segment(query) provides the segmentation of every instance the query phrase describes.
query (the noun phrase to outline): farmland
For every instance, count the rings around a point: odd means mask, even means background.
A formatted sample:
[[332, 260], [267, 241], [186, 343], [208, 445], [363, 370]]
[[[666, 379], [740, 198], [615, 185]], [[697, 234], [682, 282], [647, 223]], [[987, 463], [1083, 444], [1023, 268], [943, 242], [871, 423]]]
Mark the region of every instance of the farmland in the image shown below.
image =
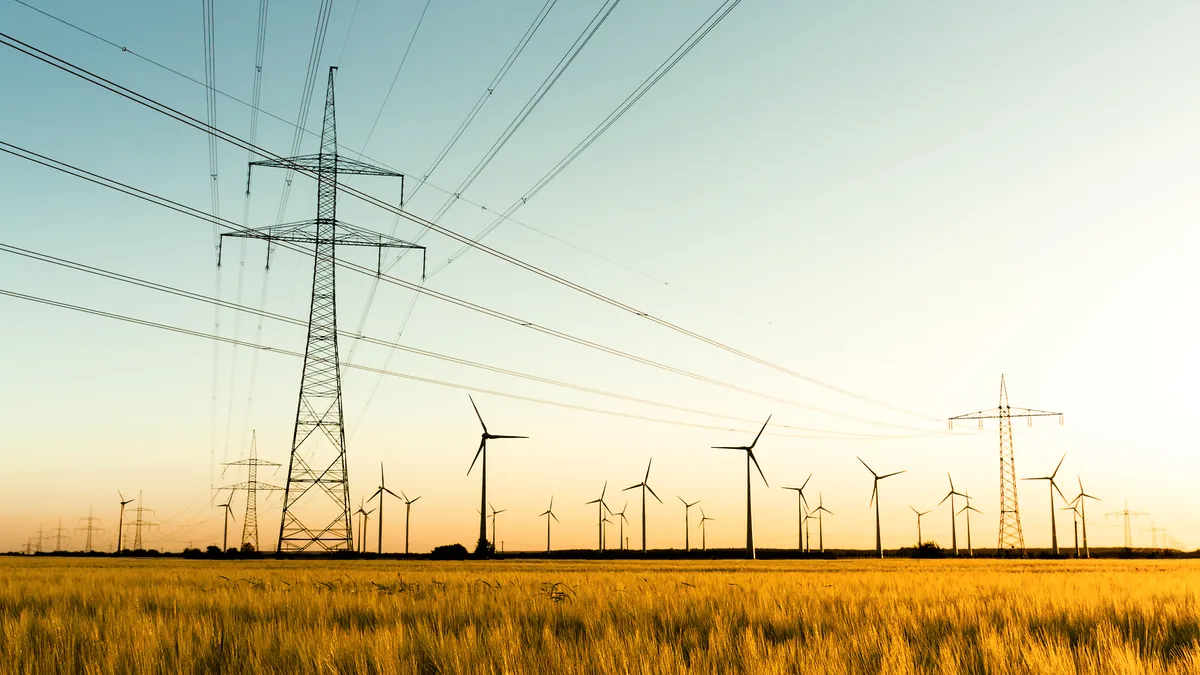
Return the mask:
[[1189, 561], [979, 561], [539, 562], [253, 561], [119, 560], [42, 558], [0, 558], [0, 673], [257, 672], [398, 673], [815, 673], [1200, 673], [1200, 564]]

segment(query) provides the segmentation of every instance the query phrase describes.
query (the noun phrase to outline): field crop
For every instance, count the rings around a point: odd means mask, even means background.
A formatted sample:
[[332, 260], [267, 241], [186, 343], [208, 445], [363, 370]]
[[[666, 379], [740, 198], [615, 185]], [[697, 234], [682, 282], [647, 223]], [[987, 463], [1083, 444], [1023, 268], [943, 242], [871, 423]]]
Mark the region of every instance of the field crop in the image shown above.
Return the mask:
[[1200, 673], [1200, 564], [1184, 561], [869, 561], [713, 562], [530, 562], [260, 561], [113, 560], [0, 558], [0, 673], [859, 673]]

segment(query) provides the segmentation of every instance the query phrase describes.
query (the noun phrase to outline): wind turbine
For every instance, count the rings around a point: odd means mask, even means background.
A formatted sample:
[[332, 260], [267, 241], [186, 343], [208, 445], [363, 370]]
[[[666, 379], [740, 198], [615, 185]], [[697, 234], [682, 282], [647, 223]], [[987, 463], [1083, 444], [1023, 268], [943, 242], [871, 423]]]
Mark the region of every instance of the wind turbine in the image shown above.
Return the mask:
[[621, 490], [626, 491], [638, 488], [642, 488], [642, 507], [641, 518], [642, 540], [642, 552], [646, 554], [647, 546], [646, 517], [646, 492], [647, 490], [662, 504], [661, 500], [648, 484], [648, 478], [652, 462], [652, 457], [648, 463], [646, 472], [642, 482]]
[[358, 548], [360, 553], [365, 553], [367, 544], [366, 535], [366, 530], [369, 519], [369, 515], [374, 512], [375, 509], [365, 510], [363, 502], [360, 500], [360, 507], [355, 513], [355, 515], [361, 515], [362, 524], [360, 530], [360, 540]]
[[701, 506], [701, 513], [702, 517], [699, 522], [698, 525], [702, 532], [702, 551], [706, 551], [706, 522], [714, 519], [715, 518], [707, 517]]
[[619, 524], [619, 533], [620, 537], [619, 542], [619, 550], [623, 550], [627, 549], [627, 542], [623, 534], [623, 525], [629, 522], [625, 514], [626, 514], [628, 503], [627, 501], [620, 512], [611, 513], [612, 515], [620, 517]]
[[1054, 492], [1058, 491], [1065, 501], [1065, 495], [1062, 494], [1055, 481], [1055, 477], [1065, 458], [1065, 452], [1053, 473], [1048, 476], [1025, 478], [1022, 480], [1047, 480], [1050, 485], [1050, 508], [1052, 531], [1052, 549], [1055, 556], [1059, 555], [1059, 550], [1057, 537], [1056, 518], [1054, 498]]
[[123, 547], [122, 531], [123, 525], [123, 517], [126, 505], [136, 500], [132, 499], [125, 499], [120, 491], [118, 491], [120, 499], [120, 508], [117, 543], [117, 554], [119, 555]]
[[[480, 509], [479, 542], [482, 546], [483, 551], [487, 551], [486, 510], [488, 505], [487, 498], [487, 440], [502, 439], [523, 439], [528, 437], [522, 436], [490, 434], [472, 397], [468, 396], [482, 428], [481, 441], [474, 458], [468, 471], [468, 476], [482, 454], [481, 502]], [[496, 542], [492, 542], [493, 548]]]
[[1082, 526], [1082, 530], [1083, 550], [1085, 558], [1090, 558], [1090, 553], [1087, 536], [1086, 521], [1085, 499], [1091, 499], [1100, 501], [1100, 499], [1085, 492], [1082, 485], [1081, 478], [1077, 477], [1080, 491], [1079, 493], [1071, 503], [1077, 505], [1079, 509], [1079, 515]]
[[952, 546], [955, 556], [959, 556], [956, 533], [956, 521], [957, 511], [954, 498], [956, 496], [964, 496], [963, 494], [956, 491], [949, 471], [947, 475], [950, 485], [950, 489], [946, 496], [939, 502], [939, 506], [949, 498], [951, 506], [952, 536]]
[[[783, 489], [796, 491], [798, 495], [798, 536], [799, 540], [798, 547], [798, 551], [804, 551], [804, 542], [805, 536], [802, 526], [805, 520], [807, 503], [804, 494], [804, 490], [812, 476], [811, 472], [809, 476], [799, 488], [795, 487], [783, 487]], [[809, 543], [811, 548], [811, 541]]]
[[819, 549], [822, 554], [824, 552], [823, 543], [823, 514], [825, 513], [834, 514], [823, 506], [823, 495], [819, 494], [819, 506], [811, 513], [817, 513], [819, 532]]
[[419, 500], [420, 496], [410, 500], [402, 490], [401, 495], [406, 507], [405, 518], [405, 555], [409, 555], [409, 531], [410, 513], [412, 504]]
[[497, 541], [496, 536], [497, 519], [498, 514], [506, 511], [506, 509], [502, 509], [498, 510], [489, 503], [488, 505], [492, 512], [490, 516], [492, 519], [492, 543], [494, 547]]
[[380, 514], [378, 521], [378, 545], [377, 554], [382, 554], [382, 540], [384, 495], [390, 495], [398, 499], [402, 498], [386, 487], [384, 475], [384, 467], [381, 461], [381, 483], [377, 490], [367, 501], [374, 500], [377, 496], [379, 499], [379, 504], [377, 508]]
[[1067, 510], [1073, 512], [1072, 522], [1073, 526], [1075, 559], [1079, 559], [1080, 555], [1079, 540], [1079, 513], [1078, 509], [1074, 503], [1069, 503], [1068, 506], [1062, 507], [1059, 510]]
[[931, 512], [929, 511], [925, 511], [923, 512], [919, 511], [910, 505], [910, 509], [915, 513], [917, 518], [918, 540], [918, 545], [917, 547], [919, 550], [923, 543], [921, 529], [921, 517]]
[[765, 484], [769, 487], [769, 484], [754, 455], [753, 450], [771, 418], [769, 415], [763, 426], [755, 437], [753, 442], [748, 446], [713, 446], [714, 449], [722, 449], [741, 450], [745, 451], [747, 456], [746, 465], [747, 506], [746, 515], [746, 541], [747, 557], [754, 560], [756, 556], [753, 534], [751, 479], [750, 465], [752, 461], [759, 472]]
[[690, 503], [686, 502], [683, 498], [677, 496], [678, 498], [685, 507], [685, 552], [690, 551], [690, 523], [689, 516], [690, 508], [700, 503], [700, 500]]
[[869, 505], [873, 504], [875, 506], [876, 524], [876, 551], [879, 558], [883, 558], [881, 541], [880, 520], [880, 508], [878, 496], [878, 483], [882, 480], [905, 472], [905, 470], [890, 473], [880, 476], [859, 457], [859, 461], [872, 473], [874, 480], [873, 485], [873, 489]]
[[604, 500], [607, 487], [607, 480], [602, 490], [601, 496], [594, 500], [585, 503], [585, 505], [598, 504], [598, 550], [603, 553], [605, 540], [604, 535], [604, 523], [605, 521], [604, 512], [607, 508], [611, 514], [611, 511]]
[[[222, 552], [228, 551], [227, 542], [228, 526], [229, 518], [233, 516], [230, 501], [216, 506], [224, 509], [225, 511]], [[234, 518], [234, 519], [236, 523], [236, 518]]]
[[970, 512], [982, 513], [979, 510], [970, 505], [970, 499], [969, 494], [963, 494], [964, 497], [967, 503], [962, 510], [960, 509], [959, 514], [966, 513], [967, 529], [967, 535], [968, 551], [969, 557], [973, 557], [973, 550], [971, 538], [970, 519]]
[[552, 510], [553, 504], [553, 495], [550, 500], [549, 509], [538, 516], [540, 517], [544, 516], [547, 520], [547, 553], [550, 553], [551, 549], [551, 537], [550, 539], [551, 532], [550, 519], [553, 518], [556, 522], [560, 522], [556, 515], [554, 515]]

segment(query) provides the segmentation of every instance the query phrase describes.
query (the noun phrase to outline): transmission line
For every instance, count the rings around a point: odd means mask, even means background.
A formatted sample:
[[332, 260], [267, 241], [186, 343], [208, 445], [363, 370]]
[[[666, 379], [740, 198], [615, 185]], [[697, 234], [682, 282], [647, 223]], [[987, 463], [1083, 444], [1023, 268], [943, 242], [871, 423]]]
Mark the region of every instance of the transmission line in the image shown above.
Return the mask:
[[401, 59], [386, 93], [362, 146], [364, 151], [372, 137], [394, 89], [408, 57], [432, 0], [426, 0], [423, 8], [405, 49]]
[[[738, 309], [702, 296], [679, 285], [672, 283], [570, 242], [555, 235], [511, 217], [505, 217], [494, 209], [461, 195], [456, 200], [478, 207], [485, 212], [495, 214], [509, 222], [546, 238], [553, 240], [667, 288], [693, 296], [715, 306], [725, 309]], [[46, 17], [147, 63], [199, 86], [206, 87], [204, 83], [184, 73], [88, 30], [20, 0], [14, 1]], [[474, 118], [482, 104], [478, 102], [468, 119], [439, 155], [438, 159], [417, 183], [410, 196], [415, 196], [421, 187], [427, 185], [446, 195], [453, 195], [451, 191], [426, 180], [429, 176]], [[290, 127], [297, 128], [295, 123], [266, 110], [258, 109], [258, 112]], [[218, 89], [217, 94], [243, 106], [252, 107], [250, 102]], [[398, 172], [399, 170], [382, 161], [365, 154], [358, 153], [360, 158]], [[301, 133], [319, 137], [318, 132], [302, 127]], [[397, 214], [391, 232], [393, 237], [401, 216]], [[481, 101], [491, 96], [493, 86], [481, 96]], [[540, 26], [540, 21], [535, 19], [535, 24]]]
[[[382, 278], [392, 284], [413, 290], [450, 304], [541, 333], [644, 365], [738, 392], [812, 411], [880, 426], [916, 431], [925, 433], [929, 430], [875, 420], [794, 401], [705, 376], [659, 362], [544, 326], [386, 274], [378, 274]], [[27, 150], [0, 140], [0, 151], [123, 193], [197, 219], [208, 222], [212, 215], [195, 208]], [[362, 274], [377, 275], [377, 270], [340, 259], [335, 264]], [[240, 224], [222, 218], [224, 226], [242, 232]], [[286, 248], [308, 255], [304, 249], [285, 243]]]
[[[709, 417], [756, 424], [756, 419], [740, 417], [651, 400], [571, 383], [486, 364], [423, 349], [398, 344], [348, 331], [338, 331], [339, 336], [356, 341], [396, 349], [417, 355], [495, 373], [585, 393], [646, 405]], [[212, 304], [224, 309], [246, 313], [301, 327], [307, 327], [307, 321], [298, 318], [234, 303], [137, 277], [6, 244], [0, 242], [0, 251], [76, 271], [191, 300]], [[777, 423], [777, 427], [807, 432], [868, 438], [895, 438], [891, 436], [814, 428]]]
[[[553, 273], [428, 220], [393, 206], [382, 200], [350, 186], [341, 186], [341, 191], [386, 211], [397, 214], [438, 233], [484, 252], [493, 257], [584, 295], [692, 339], [790, 376], [854, 399], [925, 420], [935, 419], [874, 398], [859, 394], [785, 367], [651, 314], [602, 293]], [[263, 157], [291, 167], [308, 175], [315, 175], [313, 171], [223, 130], [210, 127], [198, 120], [158, 101], [115, 83], [67, 61], [0, 32], [0, 43], [138, 104], [204, 132], [214, 134], [229, 143], [255, 152]], [[420, 292], [438, 297], [449, 297], [421, 286]], [[517, 322], [522, 325], [533, 326], [528, 322]]]
[[[746, 432], [746, 430], [655, 417], [555, 401], [392, 371], [386, 371], [368, 366], [342, 362], [343, 367], [369, 372], [382, 373], [393, 377], [451, 388], [574, 410], [632, 419], [703, 429]], [[203, 338], [303, 359], [304, 353], [235, 339], [177, 326], [155, 322], [126, 315], [53, 300], [0, 288], [0, 295], [31, 302], [189, 336]], [[781, 434], [776, 432], [768, 435], [819, 440], [894, 440], [904, 438], [925, 438], [943, 435], [930, 433], [905, 437], [855, 437], [837, 438], [825, 436], [807, 436], [792, 434]]]

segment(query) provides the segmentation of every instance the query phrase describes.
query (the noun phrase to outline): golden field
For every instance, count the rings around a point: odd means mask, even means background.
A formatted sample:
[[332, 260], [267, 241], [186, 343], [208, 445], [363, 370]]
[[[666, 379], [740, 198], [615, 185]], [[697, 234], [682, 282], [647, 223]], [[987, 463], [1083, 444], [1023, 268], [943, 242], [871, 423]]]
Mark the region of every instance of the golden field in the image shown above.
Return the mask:
[[0, 558], [0, 673], [1153, 673], [1200, 673], [1200, 563], [1188, 561], [887, 561], [631, 562], [223, 561]]

